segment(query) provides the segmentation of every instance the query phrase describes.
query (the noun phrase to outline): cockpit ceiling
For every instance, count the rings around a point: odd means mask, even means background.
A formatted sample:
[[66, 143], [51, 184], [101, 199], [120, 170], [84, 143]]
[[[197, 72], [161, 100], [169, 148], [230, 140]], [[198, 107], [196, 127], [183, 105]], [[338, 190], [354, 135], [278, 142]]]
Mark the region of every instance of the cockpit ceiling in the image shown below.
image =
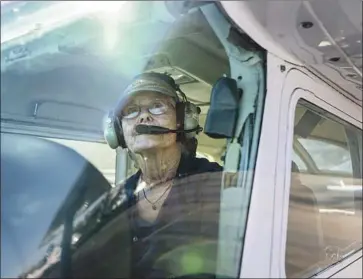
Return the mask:
[[[102, 43], [103, 29], [99, 27], [100, 22], [92, 18], [73, 22], [69, 25], [61, 26], [38, 37], [31, 37], [26, 45], [29, 52], [22, 52], [21, 44], [15, 39], [2, 43], [1, 74], [2, 120], [31, 123], [35, 125], [49, 125], [64, 128], [81, 129], [98, 133], [102, 130], [104, 117], [115, 105], [123, 89], [134, 75], [144, 71], [165, 72], [172, 75], [190, 101], [200, 106], [202, 117], [207, 113], [212, 86], [217, 79], [229, 72], [228, 58], [222, 46], [203, 15], [196, 11], [173, 23], [173, 28], [169, 28], [170, 23], [150, 22], [142, 24], [126, 24], [121, 33], [133, 34], [125, 40], [120, 40], [114, 51], [106, 52]], [[2, 30], [11, 23], [5, 15], [2, 19]], [[29, 2], [20, 7], [11, 7], [20, 10], [31, 8], [33, 4]], [[78, 39], [75, 41], [63, 39], [68, 37]]]
[[[252, 14], [255, 21], [256, 30], [248, 30], [244, 26], [239, 26], [254, 39], [254, 31], [259, 30], [256, 25], [261, 25], [264, 35], [259, 34], [260, 39], [257, 43], [271, 46], [267, 50], [285, 59], [281, 54], [286, 53], [286, 57], [291, 57], [291, 55], [303, 64], [307, 65], [315, 73], [320, 75], [328, 82], [339, 88], [342, 93], [358, 104], [362, 103], [362, 0], [327, 0], [323, 1], [313, 0], [311, 1], [251, 1], [240, 3], [224, 2], [223, 5], [227, 13], [233, 10], [238, 10], [240, 17], [242, 12]], [[272, 48], [271, 42], [263, 41], [263, 37], [267, 38], [270, 36], [276, 44], [273, 44], [274, 50]], [[243, 20], [231, 17], [242, 25]], [[284, 50], [278, 54], [275, 49]]]

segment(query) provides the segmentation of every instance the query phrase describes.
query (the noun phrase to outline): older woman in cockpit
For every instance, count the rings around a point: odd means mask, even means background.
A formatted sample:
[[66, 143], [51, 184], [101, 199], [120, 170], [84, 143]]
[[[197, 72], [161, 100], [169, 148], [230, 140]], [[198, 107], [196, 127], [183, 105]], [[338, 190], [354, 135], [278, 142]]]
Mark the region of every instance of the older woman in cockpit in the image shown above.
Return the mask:
[[145, 73], [136, 77], [123, 93], [105, 130], [105, 138], [112, 148], [122, 147], [127, 149], [138, 168], [137, 173], [128, 178], [125, 183], [116, 187], [109, 198], [110, 207], [115, 199], [121, 198], [126, 206], [128, 219], [131, 230], [131, 238], [132, 278], [162, 277], [177, 273], [186, 274], [191, 266], [185, 263], [186, 258], [194, 257], [193, 262], [203, 262], [199, 266], [200, 272], [215, 272], [216, 252], [218, 232], [220, 189], [222, 167], [205, 159], [195, 157], [196, 142], [195, 136], [201, 130], [198, 121], [200, 109], [188, 102], [185, 96], [171, 77], [164, 74], [152, 73]]

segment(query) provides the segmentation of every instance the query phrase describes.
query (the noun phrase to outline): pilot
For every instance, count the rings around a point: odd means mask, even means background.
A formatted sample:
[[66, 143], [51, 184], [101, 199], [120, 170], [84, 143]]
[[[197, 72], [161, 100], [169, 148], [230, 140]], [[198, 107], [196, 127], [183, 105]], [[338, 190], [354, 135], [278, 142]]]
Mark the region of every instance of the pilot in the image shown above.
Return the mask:
[[115, 208], [114, 200], [123, 200], [122, 204], [127, 207], [128, 220], [132, 231], [130, 240], [132, 269], [131, 278], [151, 278], [190, 273], [215, 272], [218, 229], [221, 177], [222, 167], [218, 164], [196, 156], [197, 141], [195, 137], [202, 130], [199, 125], [199, 117], [200, 109], [188, 101], [185, 95], [169, 75], [157, 73], [143, 73], [133, 79], [130, 85], [124, 91], [113, 113], [111, 113], [104, 132], [105, 138], [111, 148], [126, 148], [138, 169], [137, 173], [128, 178], [122, 185], [117, 185], [109, 197], [109, 206]]

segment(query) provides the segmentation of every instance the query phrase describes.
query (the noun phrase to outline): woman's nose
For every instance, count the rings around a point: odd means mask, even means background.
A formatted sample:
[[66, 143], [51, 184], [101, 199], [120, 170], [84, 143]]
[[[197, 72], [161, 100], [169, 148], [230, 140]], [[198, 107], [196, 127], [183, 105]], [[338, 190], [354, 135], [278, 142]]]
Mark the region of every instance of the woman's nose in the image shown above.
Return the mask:
[[144, 111], [144, 110], [140, 112], [139, 121], [139, 123], [143, 123], [152, 121], [152, 119], [148, 111]]

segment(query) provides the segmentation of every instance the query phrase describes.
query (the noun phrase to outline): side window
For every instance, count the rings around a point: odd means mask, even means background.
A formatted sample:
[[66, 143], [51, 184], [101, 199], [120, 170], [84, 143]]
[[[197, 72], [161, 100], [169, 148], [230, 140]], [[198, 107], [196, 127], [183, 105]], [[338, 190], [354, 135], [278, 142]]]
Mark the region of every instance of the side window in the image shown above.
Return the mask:
[[[343, 259], [362, 247], [362, 185], [361, 162], [359, 146], [362, 135], [359, 129], [301, 100], [296, 108], [295, 122], [290, 193], [289, 202], [287, 237], [285, 261], [286, 274], [288, 278], [295, 277], [310, 277]], [[295, 152], [295, 146], [299, 146], [299, 152]]]

